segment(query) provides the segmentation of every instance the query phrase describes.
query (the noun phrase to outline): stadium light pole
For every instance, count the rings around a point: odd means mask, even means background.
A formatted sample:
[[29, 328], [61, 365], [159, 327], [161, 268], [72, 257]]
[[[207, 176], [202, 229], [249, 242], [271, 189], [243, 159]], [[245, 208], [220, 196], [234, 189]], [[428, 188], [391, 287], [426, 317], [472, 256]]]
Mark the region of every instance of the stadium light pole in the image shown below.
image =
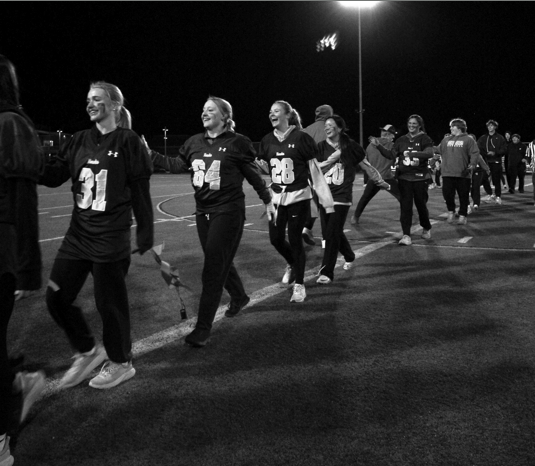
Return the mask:
[[61, 129], [56, 131], [59, 133], [58, 138], [58, 151], [62, 150], [61, 149], [61, 141], [62, 131]]
[[339, 3], [348, 8], [357, 8], [358, 28], [358, 55], [359, 77], [359, 141], [361, 146], [363, 146], [363, 102], [362, 79], [362, 64], [361, 41], [361, 8], [373, 8], [379, 1], [340, 1]]
[[167, 127], [165, 127], [163, 128], [164, 136], [164, 155], [168, 156], [167, 155], [167, 151], [166, 146], [167, 148], [167, 136], [166, 136], [168, 131]]

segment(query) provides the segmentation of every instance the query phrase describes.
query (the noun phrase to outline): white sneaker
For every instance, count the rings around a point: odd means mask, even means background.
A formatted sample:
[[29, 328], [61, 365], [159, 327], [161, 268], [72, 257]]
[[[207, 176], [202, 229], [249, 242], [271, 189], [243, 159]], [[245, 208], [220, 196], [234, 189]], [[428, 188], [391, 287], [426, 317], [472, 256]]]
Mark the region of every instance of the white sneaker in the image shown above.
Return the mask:
[[98, 344], [89, 352], [85, 353], [78, 353], [73, 357], [75, 360], [70, 369], [68, 370], [60, 381], [59, 388], [69, 388], [79, 384], [98, 366], [108, 358], [105, 350], [102, 345]]
[[493, 195], [487, 195], [484, 199], [483, 197], [483, 201], [487, 203], [492, 202], [494, 200]]
[[457, 224], [460, 225], [466, 225], [467, 223], [467, 219], [466, 217], [461, 215], [458, 220]]
[[6, 435], [3, 448], [0, 451], [0, 466], [12, 466], [14, 462], [14, 459], [10, 452], [9, 444], [10, 440], [10, 437]]
[[331, 283], [332, 281], [330, 278], [324, 275], [320, 275], [316, 282], [316, 283], [326, 285]]
[[99, 389], [106, 389], [114, 387], [127, 380], [128, 380], [134, 376], [136, 372], [131, 362], [123, 363], [117, 363], [110, 361], [104, 364], [99, 374], [89, 382], [89, 386]]
[[472, 211], [475, 213], [476, 211], [477, 213], [478, 208], [479, 208], [477, 204], [474, 204], [473, 207]]
[[431, 238], [431, 231], [429, 230], [423, 229], [422, 238], [427, 240]]
[[290, 302], [302, 302], [304, 301], [306, 297], [306, 293], [304, 284], [295, 284], [293, 288], [293, 293]]
[[404, 235], [398, 243], [400, 245], [407, 245], [407, 246], [412, 244], [411, 237], [407, 235]]
[[472, 212], [472, 206], [469, 205], [467, 211], [467, 215], [471, 214]]
[[495, 201], [498, 205], [502, 205], [502, 201], [500, 197], [496, 197]]
[[353, 267], [354, 263], [354, 261], [348, 262], [346, 261], [343, 265], [343, 270], [349, 270]]
[[455, 213], [451, 211], [449, 213], [448, 211], [447, 222], [448, 223], [450, 223], [450, 225], [453, 221]]
[[281, 282], [282, 282], [283, 285], [291, 285], [295, 280], [295, 273], [293, 269], [293, 267], [288, 264], [286, 267], [286, 269]]

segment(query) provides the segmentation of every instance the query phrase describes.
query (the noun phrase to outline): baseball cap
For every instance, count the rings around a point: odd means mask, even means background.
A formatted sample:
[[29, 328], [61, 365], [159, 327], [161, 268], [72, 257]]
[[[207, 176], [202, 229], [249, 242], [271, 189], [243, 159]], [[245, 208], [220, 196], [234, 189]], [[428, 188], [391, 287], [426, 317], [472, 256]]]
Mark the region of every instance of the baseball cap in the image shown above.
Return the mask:
[[395, 127], [389, 124], [388, 124], [383, 127], [384, 128], [378, 128], [382, 131], [386, 131], [389, 132], [394, 135], [396, 134], [396, 130]]

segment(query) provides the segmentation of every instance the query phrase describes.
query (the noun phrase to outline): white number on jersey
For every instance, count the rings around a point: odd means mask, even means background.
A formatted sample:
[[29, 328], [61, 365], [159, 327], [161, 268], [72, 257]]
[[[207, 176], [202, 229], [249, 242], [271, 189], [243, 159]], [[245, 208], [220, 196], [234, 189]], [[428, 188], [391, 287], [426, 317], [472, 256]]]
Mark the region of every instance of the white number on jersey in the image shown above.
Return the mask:
[[327, 182], [327, 184], [342, 185], [344, 178], [344, 167], [341, 163], [337, 163], [324, 175]]
[[210, 190], [220, 190], [220, 160], [214, 160], [210, 167], [205, 173], [206, 167], [205, 161], [201, 159], [197, 159], [192, 162], [192, 167], [194, 171], [193, 180], [193, 186], [199, 187], [199, 188], [203, 186], [204, 182], [210, 183]]
[[[77, 194], [77, 205], [82, 209], [87, 209], [91, 207], [93, 210], [104, 211], [106, 206], [106, 194], [107, 174], [108, 170], [105, 169], [101, 170], [96, 176], [90, 168], [84, 167], [81, 171], [79, 181], [82, 181], [81, 188], [81, 194]], [[93, 200], [93, 188], [95, 185], [96, 181], [95, 198]]]
[[277, 184], [292, 184], [295, 180], [293, 160], [290, 158], [285, 158], [279, 159], [273, 158], [269, 161], [272, 167], [271, 174], [272, 181]]

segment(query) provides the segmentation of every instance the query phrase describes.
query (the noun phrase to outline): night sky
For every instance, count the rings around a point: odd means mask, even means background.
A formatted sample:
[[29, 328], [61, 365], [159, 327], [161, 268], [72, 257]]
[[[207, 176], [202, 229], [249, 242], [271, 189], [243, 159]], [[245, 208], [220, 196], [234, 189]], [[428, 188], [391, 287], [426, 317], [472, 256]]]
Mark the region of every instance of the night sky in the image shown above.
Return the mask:
[[[202, 131], [201, 110], [209, 94], [225, 98], [233, 104], [237, 131], [258, 142], [271, 128], [267, 113], [276, 99], [288, 100], [299, 112], [305, 126], [313, 122], [316, 106], [329, 103], [347, 121], [351, 136], [358, 141], [358, 42], [357, 11], [346, 9], [337, 2], [238, 2], [3, 2], [0, 7], [0, 51], [14, 62], [20, 79], [22, 104], [41, 130], [73, 132], [90, 127], [84, 105], [90, 81], [105, 80], [120, 86], [134, 119], [134, 130], [149, 137], [162, 136], [166, 126], [171, 134], [194, 134]], [[468, 131], [480, 136], [486, 132], [485, 122], [492, 117], [499, 122], [498, 133], [507, 130], [520, 133], [524, 142], [535, 138], [535, 79], [532, 50], [535, 46], [535, 2], [455, 2], [383, 2], [361, 13], [364, 119], [364, 140], [385, 124], [394, 124], [405, 134], [407, 117], [414, 112], [424, 117], [427, 132], [437, 143], [448, 130], [451, 117], [462, 117], [468, 121]], [[335, 50], [316, 51], [316, 41], [337, 30], [341, 42]]]

